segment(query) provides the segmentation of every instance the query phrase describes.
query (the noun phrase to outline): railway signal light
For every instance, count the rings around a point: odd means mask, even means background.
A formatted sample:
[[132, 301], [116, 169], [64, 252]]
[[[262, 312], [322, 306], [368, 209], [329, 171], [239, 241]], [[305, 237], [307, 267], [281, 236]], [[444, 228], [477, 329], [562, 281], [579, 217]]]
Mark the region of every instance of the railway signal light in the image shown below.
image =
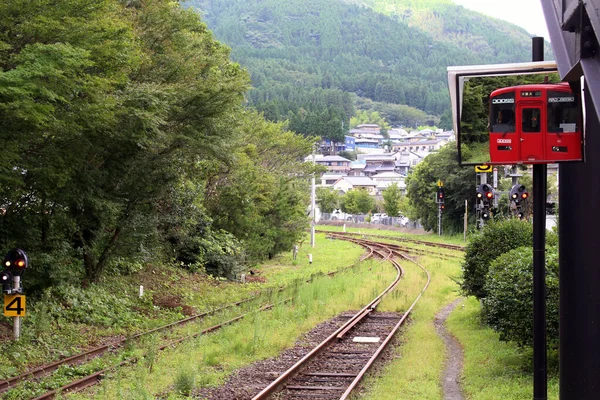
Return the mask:
[[3, 261], [3, 265], [5, 269], [9, 271], [13, 276], [18, 276], [22, 275], [24, 271], [28, 268], [28, 258], [25, 252], [20, 249], [16, 248], [9, 251], [6, 255]]
[[480, 184], [477, 188], [477, 195], [476, 193], [477, 198], [486, 202], [493, 200], [494, 196], [494, 190], [492, 186], [488, 184]]
[[524, 185], [517, 184], [512, 187], [510, 191], [509, 197], [511, 201], [513, 201], [518, 205], [519, 205], [521, 201], [526, 200], [529, 196], [529, 194], [526, 189]]
[[437, 190], [437, 195], [436, 200], [437, 198], [437, 203], [443, 204], [445, 201], [445, 195], [444, 188], [440, 186]]
[[0, 284], [2, 288], [2, 292], [6, 293], [10, 293], [13, 286], [13, 278], [12, 274], [8, 271], [3, 271], [1, 272], [0, 273]]
[[484, 208], [482, 211], [481, 216], [483, 220], [489, 220], [491, 216], [490, 210], [488, 208]]

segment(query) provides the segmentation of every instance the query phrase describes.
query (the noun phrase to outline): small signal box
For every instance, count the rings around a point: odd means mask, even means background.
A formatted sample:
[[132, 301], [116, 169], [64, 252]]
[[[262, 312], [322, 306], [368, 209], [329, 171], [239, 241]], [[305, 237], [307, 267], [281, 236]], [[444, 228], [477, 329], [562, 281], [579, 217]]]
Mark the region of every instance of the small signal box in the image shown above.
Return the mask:
[[26, 253], [20, 249], [16, 248], [9, 251], [6, 255], [3, 261], [3, 267], [14, 276], [21, 276], [28, 267], [28, 258]]

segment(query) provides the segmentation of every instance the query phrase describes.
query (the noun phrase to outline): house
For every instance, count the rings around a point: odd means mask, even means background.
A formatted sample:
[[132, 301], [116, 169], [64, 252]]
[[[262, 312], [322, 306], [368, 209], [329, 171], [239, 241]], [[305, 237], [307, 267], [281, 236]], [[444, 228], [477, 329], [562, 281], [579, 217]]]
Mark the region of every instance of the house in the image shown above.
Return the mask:
[[394, 154], [396, 159], [395, 167], [395, 171], [403, 175], [407, 175], [410, 169], [415, 166], [425, 158], [413, 152], [398, 152]]
[[373, 139], [356, 138], [355, 141], [356, 150], [359, 151], [366, 153], [373, 152], [373, 151], [378, 152], [380, 151], [379, 140]]
[[326, 187], [330, 187], [334, 185], [338, 180], [347, 175], [344, 174], [326, 173], [321, 176], [320, 180], [321, 182], [319, 186]]
[[[351, 161], [343, 157], [339, 156], [324, 156], [315, 158], [315, 163], [326, 167], [327, 172], [335, 173], [339, 173], [347, 175], [350, 170]], [[310, 156], [305, 158], [305, 161], [312, 161], [312, 156]]]
[[393, 144], [393, 150], [401, 152], [413, 152], [424, 158], [431, 153], [439, 151], [443, 146], [447, 144], [447, 140], [437, 139], [427, 140], [412, 141], [403, 143], [399, 143]]
[[363, 174], [370, 177], [383, 172], [391, 172], [395, 171], [395, 158], [388, 153], [379, 153], [376, 154], [359, 155], [359, 158], [365, 161], [366, 165], [363, 170]]
[[366, 162], [363, 160], [359, 159], [351, 163], [351, 168], [348, 174], [348, 176], [365, 176], [364, 172], [363, 172], [366, 167]]
[[396, 184], [404, 194], [406, 190], [406, 186], [405, 181], [406, 176], [395, 172], [384, 172], [376, 175], [371, 178], [377, 185], [376, 189], [377, 191], [377, 195], [381, 196], [382, 192], [390, 186]]
[[337, 142], [333, 142], [329, 139], [326, 138], [321, 141], [319, 147], [320, 145], [320, 149], [321, 153], [325, 154], [334, 155], [345, 149], [345, 144], [343, 143]]
[[440, 139], [444, 140], [448, 142], [455, 141], [456, 139], [455, 135], [453, 131], [444, 131], [446, 132], [437, 133], [436, 135], [436, 139]]
[[368, 177], [356, 177], [346, 176], [339, 179], [333, 186], [334, 190], [337, 190], [346, 193], [351, 190], [358, 189], [364, 189], [371, 195], [376, 195], [376, 184], [373, 180]]
[[345, 135], [345, 150], [348, 151], [352, 152], [356, 150], [356, 147], [355, 138], [352, 136]]

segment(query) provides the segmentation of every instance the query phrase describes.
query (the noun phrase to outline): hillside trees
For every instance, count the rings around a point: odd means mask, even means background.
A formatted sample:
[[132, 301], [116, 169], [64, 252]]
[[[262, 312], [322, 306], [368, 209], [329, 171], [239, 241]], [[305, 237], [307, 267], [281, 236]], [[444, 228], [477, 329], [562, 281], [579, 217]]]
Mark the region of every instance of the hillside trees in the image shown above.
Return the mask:
[[[244, 127], [248, 139], [249, 126], [234, 123], [250, 80], [238, 64], [229, 61], [229, 50], [215, 40], [194, 11], [182, 9], [178, 3], [159, 0], [123, 3], [116, 0], [87, 1], [7, 0], [0, 3], [0, 144], [4, 150], [0, 163], [0, 245], [4, 251], [16, 245], [29, 251], [35, 266], [29, 279], [41, 287], [72, 279], [98, 280], [109, 267], [118, 273], [141, 261], [171, 260], [175, 251], [194, 248], [205, 255], [194, 260], [204, 262], [215, 249], [229, 256], [241, 253], [238, 242], [212, 223], [198, 197], [204, 197], [206, 171], [222, 168], [226, 154], [236, 153], [238, 131]], [[302, 199], [294, 189], [302, 175], [286, 175], [286, 181], [273, 181], [274, 169], [268, 183], [280, 190], [269, 199], [295, 206], [290, 209], [270, 209], [263, 233], [271, 226], [282, 226], [290, 231], [301, 228], [295, 210]], [[266, 145], [259, 148], [270, 155], [266, 161], [285, 163], [304, 151], [307, 144], [285, 133], [287, 152], [297, 152], [285, 159]], [[194, 243], [194, 235], [214, 236], [221, 249], [215, 248], [215, 242]], [[243, 119], [255, 125], [254, 133], [272, 129], [258, 120]], [[281, 239], [276, 250], [293, 239]]]
[[[234, 58], [251, 70], [254, 89], [249, 95], [250, 103], [266, 113], [262, 103], [271, 103], [279, 108], [278, 122], [287, 119], [289, 87], [293, 87], [292, 93], [299, 94], [311, 91], [325, 95], [335, 89], [379, 102], [396, 105], [405, 105], [422, 110], [431, 115], [441, 115], [448, 107], [445, 65], [482, 64], [496, 62], [525, 61], [530, 44], [525, 34], [517, 39], [505, 34], [497, 34], [505, 39], [501, 48], [510, 50], [510, 54], [495, 54], [493, 46], [487, 46], [481, 54], [447, 41], [439, 42], [430, 35], [396, 18], [386, 16], [369, 8], [330, 0], [286, 1], [266, 0], [259, 3], [239, 0], [191, 0], [188, 5], [200, 9], [217, 37], [232, 46]], [[489, 37], [485, 23], [477, 22], [479, 31]], [[460, 14], [448, 14], [448, 18], [465, 18]], [[308, 101], [300, 106], [307, 109]]]

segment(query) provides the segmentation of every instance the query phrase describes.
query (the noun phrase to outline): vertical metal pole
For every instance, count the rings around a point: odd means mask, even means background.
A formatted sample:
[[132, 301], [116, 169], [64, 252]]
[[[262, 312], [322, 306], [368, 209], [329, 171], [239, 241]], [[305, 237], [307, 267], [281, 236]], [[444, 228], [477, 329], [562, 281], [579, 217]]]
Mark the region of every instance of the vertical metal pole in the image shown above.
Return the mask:
[[[483, 200], [482, 200], [478, 202], [480, 208], [479, 219], [480, 223], [479, 227], [482, 229], [483, 228], [485, 224], [485, 220], [484, 220], [482, 215], [483, 213]], [[484, 172], [479, 174], [480, 176], [480, 184], [486, 184], [487, 182], [487, 174], [488, 173]]]
[[[315, 235], [316, 215], [316, 210], [315, 212], [316, 204], [316, 188], [315, 190], [316, 182], [315, 173], [312, 174], [311, 195], [311, 212], [312, 216], [311, 227], [311, 247], [315, 247]], [[312, 156], [313, 162], [315, 165], [315, 158], [314, 147], [313, 150]]]
[[464, 224], [464, 242], [466, 242], [466, 237], [468, 226], [468, 202], [469, 201], [465, 200], [465, 205]]
[[[533, 165], [533, 283], [533, 346], [534, 368], [534, 400], [547, 400], [547, 366], [546, 343], [546, 303], [545, 294], [546, 290], [545, 279], [545, 245], [546, 233], [545, 224], [546, 204], [547, 168], [545, 164]], [[532, 40], [532, 61], [543, 61], [543, 38], [535, 36]]]
[[[493, 168], [493, 185], [492, 185], [495, 191], [498, 189], [498, 170], [497, 168]], [[498, 196], [494, 196], [494, 203], [493, 205], [496, 210], [498, 207]]]
[[[17, 316], [15, 316], [13, 322], [13, 330], [14, 340], [18, 340], [20, 337], [21, 317]], [[19, 293], [20, 285], [20, 276], [14, 276], [13, 279], [13, 289], [17, 292], [15, 293]]]
[[438, 204], [438, 235], [441, 236], [442, 232], [442, 211], [441, 204]]

